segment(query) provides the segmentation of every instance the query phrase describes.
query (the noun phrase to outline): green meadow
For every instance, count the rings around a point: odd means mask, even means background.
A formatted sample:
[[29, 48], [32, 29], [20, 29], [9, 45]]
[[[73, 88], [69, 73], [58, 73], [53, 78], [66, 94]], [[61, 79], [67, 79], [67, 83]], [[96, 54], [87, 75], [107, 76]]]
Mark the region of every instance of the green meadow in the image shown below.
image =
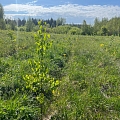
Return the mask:
[[88, 36], [64, 34], [56, 34], [52, 33], [49, 36], [48, 33], [44, 34], [44, 31], [37, 34], [36, 32], [15, 31], [7, 30], [0, 30], [0, 119], [3, 120], [120, 120], [120, 37], [114, 36]]

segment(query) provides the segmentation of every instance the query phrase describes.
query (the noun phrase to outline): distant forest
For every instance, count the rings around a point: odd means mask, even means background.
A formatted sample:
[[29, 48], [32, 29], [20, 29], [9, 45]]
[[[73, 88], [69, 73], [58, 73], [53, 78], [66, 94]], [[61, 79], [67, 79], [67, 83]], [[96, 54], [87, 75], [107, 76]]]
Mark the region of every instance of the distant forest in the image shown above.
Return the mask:
[[67, 24], [65, 19], [63, 18], [59, 18], [56, 20], [52, 18], [46, 20], [33, 18], [29, 17], [26, 21], [25, 17], [24, 19], [17, 18], [19, 19], [4, 19], [4, 10], [1, 4], [0, 5], [0, 29], [15, 30], [31, 32], [32, 31], [37, 31], [39, 29], [38, 26], [38, 21], [41, 20], [43, 24], [46, 23], [47, 31], [47, 32], [59, 34], [65, 34], [82, 35], [97, 35], [108, 36], [112, 35], [119, 36], [120, 34], [120, 17], [115, 17], [110, 19], [106, 18], [103, 18], [101, 21], [99, 18], [95, 18], [94, 23], [93, 25], [87, 24], [86, 19], [85, 21], [84, 19], [82, 24]]

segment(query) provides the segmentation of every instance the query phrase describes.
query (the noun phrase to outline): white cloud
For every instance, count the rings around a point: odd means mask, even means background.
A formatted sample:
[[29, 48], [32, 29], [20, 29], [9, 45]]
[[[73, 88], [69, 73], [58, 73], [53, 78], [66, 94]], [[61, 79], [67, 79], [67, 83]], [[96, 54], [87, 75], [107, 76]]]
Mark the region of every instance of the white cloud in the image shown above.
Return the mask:
[[39, 0], [35, 0], [31, 2], [26, 3], [29, 5], [33, 5]]
[[[59, 16], [66, 18], [71, 17], [76, 17], [74, 18], [78, 17], [93, 18], [99, 17], [97, 18], [102, 18], [106, 17], [110, 19], [111, 18], [116, 16], [120, 16], [120, 7], [118, 6], [99, 5], [90, 5], [86, 6], [75, 4], [68, 4], [56, 6], [48, 7], [33, 5], [38, 1], [36, 0], [30, 3], [24, 4], [12, 4], [5, 6], [4, 7], [5, 15], [8, 16], [12, 15], [13, 16], [37, 16], [35, 17], [44, 16], [42, 17], [47, 16], [51, 16], [51, 17], [56, 15], [56, 16], [60, 17]], [[17, 12], [14, 14], [9, 14], [6, 12]], [[20, 12], [20, 14], [17, 13]], [[17, 9], [16, 7], [17, 5]]]

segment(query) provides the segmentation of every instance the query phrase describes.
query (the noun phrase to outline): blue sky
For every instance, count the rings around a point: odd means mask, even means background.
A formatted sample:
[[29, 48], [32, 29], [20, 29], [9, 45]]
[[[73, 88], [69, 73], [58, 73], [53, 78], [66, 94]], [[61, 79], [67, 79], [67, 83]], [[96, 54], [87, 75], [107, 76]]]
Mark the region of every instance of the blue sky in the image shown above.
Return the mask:
[[92, 24], [95, 18], [97, 17], [100, 19], [107, 17], [109, 19], [116, 16], [119, 17], [120, 17], [120, 0], [0, 0], [0, 3], [3, 5], [5, 13], [5, 17], [8, 18], [16, 19], [19, 18], [26, 18], [31, 16], [31, 17], [43, 19], [50, 19], [51, 17], [55, 19], [61, 17], [65, 18], [67, 23], [83, 23], [81, 22], [85, 19], [87, 22], [88, 23]]

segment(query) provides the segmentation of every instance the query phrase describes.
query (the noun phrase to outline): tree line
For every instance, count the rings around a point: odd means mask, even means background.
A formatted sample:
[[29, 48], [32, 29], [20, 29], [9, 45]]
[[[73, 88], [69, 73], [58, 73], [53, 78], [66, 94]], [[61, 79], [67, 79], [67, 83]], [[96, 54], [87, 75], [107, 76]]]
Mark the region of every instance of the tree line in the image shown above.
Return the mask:
[[59, 34], [66, 34], [81, 35], [100, 35], [104, 36], [109, 35], [114, 35], [119, 36], [120, 34], [120, 17], [115, 17], [110, 19], [106, 18], [102, 18], [102, 20], [98, 19], [100, 18], [95, 18], [94, 23], [93, 25], [87, 24], [86, 19], [85, 21], [84, 19], [82, 24], [66, 24], [66, 20], [63, 18], [59, 18], [56, 20], [55, 20], [52, 18], [45, 20], [38, 19], [34, 18], [30, 18], [30, 17], [27, 19], [24, 18], [22, 19], [19, 18], [15, 20], [9, 19], [4, 19], [4, 10], [1, 4], [0, 5], [0, 29], [6, 29], [17, 30], [30, 32], [31, 31], [37, 31], [39, 29], [38, 25], [38, 21], [41, 20], [43, 25], [45, 22], [46, 24], [48, 33], [49, 32], [51, 32]]

